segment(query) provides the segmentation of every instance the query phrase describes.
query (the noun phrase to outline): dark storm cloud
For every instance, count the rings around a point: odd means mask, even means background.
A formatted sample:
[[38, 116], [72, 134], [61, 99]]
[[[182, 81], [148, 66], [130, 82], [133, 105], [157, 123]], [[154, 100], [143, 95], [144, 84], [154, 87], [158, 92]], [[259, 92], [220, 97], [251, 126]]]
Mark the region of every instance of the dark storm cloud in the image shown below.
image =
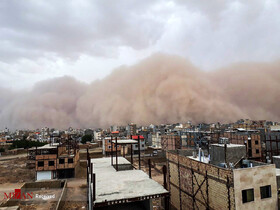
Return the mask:
[[163, 24], [160, 22], [145, 15], [146, 10], [154, 4], [147, 1], [128, 1], [117, 1], [119, 2], [109, 1], [30, 1], [2, 0], [0, 4], [1, 11], [0, 16], [0, 33], [1, 41], [0, 60], [10, 62], [20, 58], [34, 59], [49, 55], [72, 58], [76, 58], [82, 54], [88, 54], [100, 56], [117, 56], [111, 53], [117, 46], [127, 45], [137, 49], [145, 48], [158, 39], [161, 33]]

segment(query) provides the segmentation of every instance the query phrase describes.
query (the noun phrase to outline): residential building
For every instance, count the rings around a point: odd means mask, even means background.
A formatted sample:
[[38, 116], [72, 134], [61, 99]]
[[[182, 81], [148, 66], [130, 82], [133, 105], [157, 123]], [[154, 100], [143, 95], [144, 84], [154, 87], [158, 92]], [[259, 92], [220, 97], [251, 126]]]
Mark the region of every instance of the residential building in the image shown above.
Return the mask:
[[167, 159], [169, 177], [167, 186], [171, 194], [171, 205], [176, 209], [200, 209], [198, 210], [209, 209], [217, 210], [224, 209], [250, 210], [259, 209], [278, 209], [278, 197], [276, 179], [276, 172], [275, 165], [244, 159], [245, 151], [245, 145], [230, 144], [226, 146], [222, 145], [216, 145], [212, 148], [212, 152], [209, 160], [207, 156], [203, 156], [200, 152], [198, 156], [192, 154], [198, 153], [191, 150], [179, 150], [167, 151], [166, 155]]
[[157, 148], [161, 148], [162, 144], [161, 146], [161, 133], [159, 132], [157, 132], [153, 134], [150, 134], [151, 141], [152, 143], [152, 147]]
[[[104, 139], [103, 137], [102, 143], [103, 155], [109, 156], [112, 152], [115, 153], [116, 149], [114, 144], [110, 141], [115, 140], [115, 138], [109, 137], [105, 137]], [[122, 152], [121, 151], [121, 146], [119, 145], [118, 144], [117, 149], [118, 153]], [[112, 147], [113, 144], [113, 149]]]
[[94, 131], [94, 141], [97, 141], [102, 139], [102, 132], [100, 131]]
[[76, 167], [79, 162], [79, 155], [78, 148], [76, 143], [72, 141], [72, 142], [59, 143], [55, 143], [47, 144], [41, 147], [36, 148], [32, 148], [28, 150], [28, 160], [35, 160], [36, 180], [52, 179], [61, 178], [70, 178], [75, 177]]
[[[132, 134], [131, 139], [136, 140], [138, 140], [139, 138], [140, 142], [140, 152], [145, 151], [145, 138], [141, 135], [133, 135]], [[138, 144], [133, 144], [133, 152], [134, 154], [138, 154]]]
[[273, 164], [273, 156], [277, 156], [280, 155], [280, 130], [279, 132], [276, 128], [275, 130], [269, 130], [266, 132], [262, 131], [262, 144], [263, 148], [262, 151], [262, 158], [263, 162], [270, 162], [270, 160]]
[[127, 127], [127, 134], [128, 136], [135, 135], [136, 135], [136, 124], [132, 123], [130, 123]]
[[171, 150], [180, 149], [181, 147], [181, 140], [179, 135], [174, 134], [170, 134], [168, 135], [162, 135], [161, 138], [161, 146], [162, 150]]
[[247, 132], [249, 131], [242, 132], [238, 132], [228, 131], [230, 132], [225, 132], [220, 136], [222, 136], [229, 139], [229, 142], [232, 144], [239, 144], [244, 145], [246, 146], [247, 156], [248, 158], [257, 160], [261, 160], [262, 156], [262, 150], [261, 137], [261, 133], [257, 131]]

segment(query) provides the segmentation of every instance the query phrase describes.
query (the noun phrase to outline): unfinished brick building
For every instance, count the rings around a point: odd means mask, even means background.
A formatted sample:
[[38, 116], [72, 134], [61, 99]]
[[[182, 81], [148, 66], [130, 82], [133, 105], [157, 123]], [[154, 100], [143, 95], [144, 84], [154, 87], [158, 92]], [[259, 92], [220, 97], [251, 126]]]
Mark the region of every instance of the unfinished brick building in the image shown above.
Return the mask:
[[28, 152], [28, 160], [35, 160], [36, 180], [52, 179], [61, 178], [70, 178], [75, 177], [75, 169], [78, 164], [79, 160], [79, 154], [78, 149], [76, 143], [70, 142], [72, 143], [53, 143], [45, 145], [41, 147], [29, 149]]
[[270, 131], [266, 132], [263, 132], [262, 137], [263, 146], [262, 153], [262, 161], [264, 162], [271, 161], [273, 164], [273, 156], [277, 156], [280, 155], [280, 132], [278, 131]]
[[230, 143], [233, 144], [239, 144], [246, 145], [247, 157], [251, 159], [260, 160], [261, 160], [262, 156], [262, 155], [261, 134], [257, 132], [251, 133], [241, 133], [225, 132], [221, 135], [224, 137], [228, 138]]
[[170, 202], [172, 207], [176, 209], [197, 209], [201, 210], [206, 209], [247, 209], [278, 209], [277, 202], [278, 198], [277, 195], [276, 174], [274, 165], [261, 163], [255, 161], [242, 159], [230, 168], [229, 165], [225, 168], [210, 164], [207, 158], [200, 159], [195, 157], [189, 156], [191, 152], [183, 150], [176, 150], [172, 151], [167, 151], [166, 155], [167, 159], [169, 177], [168, 180], [168, 186], [171, 196]]
[[181, 149], [181, 139], [179, 135], [171, 134], [169, 135], [163, 135], [161, 138], [161, 146], [162, 150], [170, 150]]
[[[113, 145], [113, 148], [112, 145], [111, 141], [115, 139], [117, 137], [112, 138], [114, 137], [106, 137], [102, 140], [102, 144], [103, 154], [107, 156], [111, 156], [110, 155], [112, 152], [115, 153], [116, 149]], [[118, 153], [122, 152], [121, 151], [121, 146], [119, 145], [118, 144], [117, 149]]]

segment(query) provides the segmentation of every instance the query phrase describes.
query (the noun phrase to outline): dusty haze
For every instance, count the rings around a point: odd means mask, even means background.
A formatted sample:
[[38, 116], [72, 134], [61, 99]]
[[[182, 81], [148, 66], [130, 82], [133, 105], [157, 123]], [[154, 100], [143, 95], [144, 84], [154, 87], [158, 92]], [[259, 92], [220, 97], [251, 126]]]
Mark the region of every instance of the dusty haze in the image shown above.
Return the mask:
[[83, 128], [88, 127], [104, 127], [115, 124], [126, 124], [132, 122], [145, 125], [152, 124], [183, 122], [190, 120], [195, 123], [202, 122], [230, 122], [241, 118], [262, 119], [280, 121], [279, 105], [280, 101], [280, 62], [268, 63], [246, 63], [233, 65], [227, 68], [209, 72], [205, 72], [198, 69], [186, 60], [180, 57], [158, 54], [150, 57], [131, 67], [121, 67], [103, 80], [95, 81], [88, 85], [80, 82], [70, 77], [64, 77], [47, 80], [37, 83], [31, 91], [14, 92], [6, 89], [0, 89], [0, 128], [8, 127], [13, 129], [26, 128], [54, 127], [63, 129], [70, 126]]

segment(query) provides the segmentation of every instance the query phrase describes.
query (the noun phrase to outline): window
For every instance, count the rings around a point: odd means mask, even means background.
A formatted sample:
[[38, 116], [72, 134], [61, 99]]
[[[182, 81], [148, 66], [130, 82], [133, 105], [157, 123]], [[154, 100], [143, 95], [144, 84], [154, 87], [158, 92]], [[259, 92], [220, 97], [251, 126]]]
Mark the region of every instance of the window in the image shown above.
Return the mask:
[[59, 164], [64, 164], [64, 159], [59, 159]]
[[44, 161], [38, 161], [38, 167], [43, 167], [44, 165]]
[[248, 153], [249, 157], [252, 157], [252, 149], [248, 149]]
[[259, 149], [256, 149], [256, 154], [259, 154]]
[[254, 201], [254, 189], [249, 189], [245, 190], [242, 190], [242, 199], [243, 203], [245, 203], [249, 202]]
[[109, 149], [111, 149], [111, 146], [108, 146]]
[[261, 199], [268, 198], [272, 197], [271, 196], [271, 186], [269, 185], [261, 187], [260, 186]]
[[256, 140], [255, 143], [255, 145], [258, 145], [259, 141]]
[[50, 166], [54, 166], [54, 161], [49, 161], [48, 165]]
[[68, 158], [68, 163], [73, 163], [73, 158]]
[[142, 145], [142, 148], [144, 148], [144, 145]]

